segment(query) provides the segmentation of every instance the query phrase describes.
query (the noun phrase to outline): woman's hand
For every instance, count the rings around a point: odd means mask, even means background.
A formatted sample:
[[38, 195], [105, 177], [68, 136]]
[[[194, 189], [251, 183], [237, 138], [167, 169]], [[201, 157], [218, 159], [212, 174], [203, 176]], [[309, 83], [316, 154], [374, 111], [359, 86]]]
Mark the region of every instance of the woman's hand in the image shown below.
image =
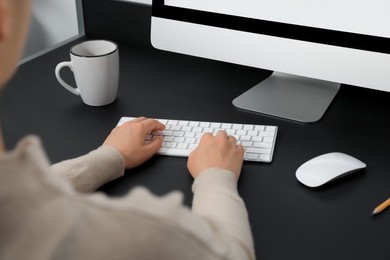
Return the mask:
[[210, 168], [219, 168], [231, 171], [239, 178], [243, 162], [244, 150], [243, 145], [236, 145], [236, 139], [232, 136], [228, 136], [225, 131], [220, 131], [214, 136], [209, 133], [204, 134], [201, 139], [199, 145], [190, 155], [188, 161], [187, 166], [193, 178], [197, 178], [202, 172]]
[[133, 168], [140, 165], [144, 162], [152, 157], [159, 149], [162, 143], [162, 136], [155, 136], [150, 142], [146, 143], [144, 142], [146, 135], [156, 131], [161, 131], [165, 129], [165, 125], [153, 119], [148, 119], [144, 117], [140, 117], [125, 123], [118, 127], [114, 128], [103, 144], [117, 149], [122, 155], [124, 159], [126, 169]]

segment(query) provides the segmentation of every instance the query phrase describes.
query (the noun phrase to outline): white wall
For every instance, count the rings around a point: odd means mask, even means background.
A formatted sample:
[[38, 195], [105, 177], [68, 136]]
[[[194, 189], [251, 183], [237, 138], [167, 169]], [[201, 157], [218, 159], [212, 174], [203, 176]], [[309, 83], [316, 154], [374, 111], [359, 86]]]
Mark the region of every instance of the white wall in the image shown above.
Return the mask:
[[78, 12], [75, 6], [79, 7], [79, 4], [76, 4], [76, 0], [33, 0], [32, 13], [25, 51], [23, 57], [25, 61], [46, 51], [61, 43], [79, 35], [79, 27], [77, 17]]

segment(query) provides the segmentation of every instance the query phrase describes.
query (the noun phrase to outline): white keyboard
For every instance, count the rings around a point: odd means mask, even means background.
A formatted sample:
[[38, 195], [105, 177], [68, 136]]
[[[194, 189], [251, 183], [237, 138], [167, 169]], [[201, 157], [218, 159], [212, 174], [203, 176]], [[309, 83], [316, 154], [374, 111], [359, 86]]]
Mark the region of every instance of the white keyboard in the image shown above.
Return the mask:
[[[167, 119], [155, 119], [167, 126], [166, 129], [158, 134], [163, 136], [163, 143], [158, 153], [162, 155], [184, 157], [188, 157], [192, 150], [196, 148], [202, 135], [207, 132], [215, 133], [220, 130], [225, 130], [228, 135], [234, 136], [239, 144], [243, 145], [245, 150], [244, 161], [264, 162], [271, 162], [273, 154], [278, 129], [276, 126], [264, 125], [241, 124], [233, 123], [206, 122], [202, 121], [191, 121]], [[134, 119], [134, 117], [122, 117], [118, 123], [120, 125], [130, 120]], [[146, 143], [151, 140], [153, 133], [145, 138]]]

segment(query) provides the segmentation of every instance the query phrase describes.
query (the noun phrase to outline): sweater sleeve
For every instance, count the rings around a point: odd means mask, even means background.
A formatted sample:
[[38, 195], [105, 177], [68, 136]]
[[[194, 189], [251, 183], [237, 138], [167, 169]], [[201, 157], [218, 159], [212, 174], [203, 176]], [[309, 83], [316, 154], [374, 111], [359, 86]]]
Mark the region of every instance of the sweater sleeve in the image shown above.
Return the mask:
[[255, 259], [253, 240], [250, 228], [247, 211], [244, 203], [237, 191], [237, 178], [232, 172], [220, 169], [209, 169], [197, 178], [193, 185], [193, 189], [194, 195], [193, 199], [192, 212], [213, 223], [221, 229], [228, 233], [228, 236], [231, 240], [229, 244], [237, 249], [232, 248], [233, 253], [234, 252], [247, 254], [245, 258], [242, 256], [236, 259]]
[[102, 146], [95, 150], [94, 150], [87, 154], [76, 158], [60, 162], [51, 166], [51, 171], [55, 174], [61, 175], [67, 178], [72, 184], [77, 191], [84, 192], [92, 192], [104, 184], [119, 177], [124, 175], [124, 162], [123, 158], [117, 150], [108, 146]]
[[102, 147], [84, 156], [57, 164], [49, 168], [49, 162], [39, 142], [33, 139], [29, 139], [17, 148], [15, 152], [7, 154], [0, 160], [1, 182], [0, 196], [8, 201], [0, 209], [1, 213], [0, 229], [4, 242], [0, 244], [0, 259], [81, 259], [85, 260], [100, 259], [165, 259], [176, 260], [181, 259], [236, 260], [254, 259], [253, 247], [246, 210], [244, 204], [238, 195], [236, 187], [237, 181], [233, 173], [217, 169], [209, 169], [196, 179], [193, 184], [194, 198], [192, 211], [183, 204], [183, 194], [176, 191], [163, 196], [156, 196], [144, 188], [134, 188], [126, 196], [111, 198], [99, 192], [88, 194], [77, 192], [69, 188], [69, 182], [60, 176], [66, 176], [78, 190], [87, 191], [123, 174], [123, 160], [118, 152], [108, 147]]
[[[53, 258], [58, 259], [67, 254], [70, 259], [167, 259], [176, 260], [180, 259], [235, 260], [255, 260], [252, 238], [245, 207], [238, 195], [235, 186], [237, 181], [232, 173], [216, 169], [212, 169], [205, 172], [194, 181], [194, 203], [192, 211], [183, 205], [183, 194], [179, 192], [171, 192], [163, 196], [155, 196], [145, 188], [139, 187], [132, 189], [125, 197], [115, 198], [109, 198], [100, 193], [86, 194], [76, 193], [70, 196], [59, 198], [55, 201], [50, 200], [51, 207], [40, 207], [55, 213], [42, 215], [51, 219], [56, 219], [56, 225], [47, 230], [51, 237], [47, 240], [52, 241], [56, 238], [61, 238], [61, 246], [47, 251], [52, 253]], [[59, 217], [63, 221], [58, 222]], [[53, 218], [54, 214], [58, 217]]]

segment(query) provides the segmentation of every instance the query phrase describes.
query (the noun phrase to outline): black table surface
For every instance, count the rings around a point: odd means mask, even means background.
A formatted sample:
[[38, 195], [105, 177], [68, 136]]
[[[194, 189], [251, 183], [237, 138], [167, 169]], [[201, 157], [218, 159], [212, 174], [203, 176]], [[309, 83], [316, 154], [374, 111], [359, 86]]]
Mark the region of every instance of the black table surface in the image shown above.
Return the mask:
[[[273, 161], [269, 164], [245, 162], [239, 184], [239, 191], [247, 206], [258, 259], [390, 259], [389, 240], [390, 210], [374, 217], [370, 215], [375, 206], [390, 197], [389, 157], [390, 151], [389, 133], [390, 93], [344, 85], [324, 117], [318, 123], [304, 124], [240, 110], [231, 105], [234, 98], [268, 76], [270, 72], [262, 70], [155, 50], [149, 47], [119, 43], [121, 71], [118, 99], [115, 103], [102, 107], [91, 107], [83, 104], [80, 98], [65, 90], [55, 79], [54, 69], [59, 62], [69, 60], [69, 49], [72, 42], [20, 66], [14, 78], [10, 81], [2, 95], [2, 126], [7, 147], [11, 150], [20, 138], [29, 134], [39, 135], [52, 163], [82, 155], [99, 146], [122, 116], [144, 116], [156, 118], [162, 118], [277, 125], [279, 129]], [[122, 196], [138, 185], [145, 186], [155, 194], [163, 195], [175, 190], [183, 191], [186, 205], [191, 205], [192, 195], [191, 191], [192, 179], [186, 170], [186, 158], [156, 156], [140, 167], [127, 171], [125, 176], [103, 186], [99, 191], [111, 196]], [[319, 188], [313, 189], [305, 187], [296, 180], [295, 171], [301, 164], [318, 155], [335, 151], [349, 154], [367, 163], [366, 169]], [[74, 85], [73, 74], [65, 69], [62, 74], [66, 81]]]

